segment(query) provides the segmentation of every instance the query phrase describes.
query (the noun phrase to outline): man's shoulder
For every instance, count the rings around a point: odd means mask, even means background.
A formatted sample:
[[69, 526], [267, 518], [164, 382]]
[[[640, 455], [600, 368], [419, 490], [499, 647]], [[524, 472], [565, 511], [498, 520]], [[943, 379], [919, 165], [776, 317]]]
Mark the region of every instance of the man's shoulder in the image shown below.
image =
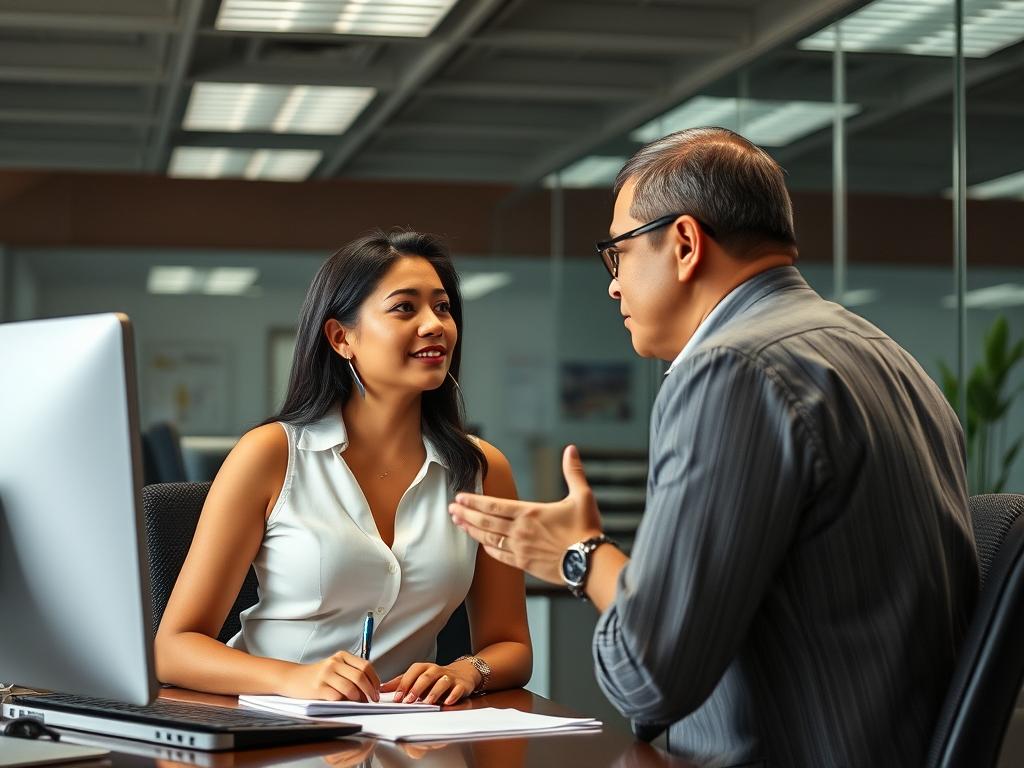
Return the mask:
[[825, 341], [831, 338], [843, 337], [871, 344], [891, 340], [885, 333], [868, 321], [838, 304], [825, 300], [812, 290], [782, 292], [766, 297], [735, 316], [726, 324], [703, 340], [694, 351], [695, 353], [730, 350], [735, 355], [766, 364], [777, 365], [792, 357], [795, 349], [806, 346], [810, 340], [816, 338]]

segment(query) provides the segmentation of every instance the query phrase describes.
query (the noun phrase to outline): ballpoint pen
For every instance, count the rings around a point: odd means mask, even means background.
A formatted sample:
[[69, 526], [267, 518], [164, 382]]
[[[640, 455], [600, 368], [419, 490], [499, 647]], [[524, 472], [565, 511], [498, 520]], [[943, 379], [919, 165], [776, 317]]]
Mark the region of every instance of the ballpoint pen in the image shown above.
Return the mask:
[[372, 636], [374, 624], [373, 612], [369, 610], [366, 614], [363, 625], [362, 638], [360, 657], [368, 660], [370, 656]]

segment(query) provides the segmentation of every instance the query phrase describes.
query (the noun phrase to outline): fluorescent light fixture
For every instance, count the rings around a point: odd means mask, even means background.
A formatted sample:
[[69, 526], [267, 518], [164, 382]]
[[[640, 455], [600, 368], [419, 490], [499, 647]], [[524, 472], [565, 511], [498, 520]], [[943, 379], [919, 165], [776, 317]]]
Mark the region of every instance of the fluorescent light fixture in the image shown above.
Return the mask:
[[218, 295], [239, 295], [248, 291], [255, 283], [259, 276], [258, 270], [250, 267], [223, 267], [210, 270], [204, 280], [203, 293]]
[[512, 277], [507, 273], [470, 273], [462, 276], [460, 282], [460, 290], [463, 300], [468, 301], [474, 300], [499, 289], [511, 283]]
[[376, 89], [368, 87], [353, 87], [197, 82], [192, 89], [183, 122], [184, 129], [192, 131], [224, 131], [229, 132], [252, 131], [330, 135], [345, 132], [376, 94]]
[[976, 199], [990, 199], [997, 198], [1024, 199], [1024, 171], [1019, 171], [1011, 174], [973, 185], [967, 188], [968, 197]]
[[623, 156], [595, 156], [585, 157], [566, 167], [557, 174], [552, 174], [546, 177], [543, 182], [545, 187], [552, 188], [559, 185], [564, 188], [581, 188], [604, 187], [610, 186], [619, 171], [628, 159]]
[[[1024, 305], [1024, 285], [1008, 283], [982, 288], [965, 292], [965, 306], [969, 309], [999, 309], [1008, 307]], [[947, 295], [942, 300], [942, 307], [949, 309], [955, 308], [957, 304], [955, 295]]]
[[253, 180], [298, 181], [306, 179], [322, 158], [322, 152], [318, 150], [258, 150], [227, 148], [177, 147], [172, 154], [168, 175], [179, 178], [243, 178]]
[[251, 294], [259, 277], [259, 270], [249, 267], [236, 267], [198, 268], [187, 266], [155, 266], [150, 269], [147, 281], [147, 292], [158, 294], [176, 294], [199, 293], [214, 295], [236, 295]]
[[[699, 126], [719, 126], [738, 132], [757, 145], [769, 147], [780, 147], [831, 124], [835, 114], [835, 106], [830, 102], [741, 99], [730, 97], [697, 96], [633, 131], [630, 136], [635, 141], [648, 142], [673, 132]], [[842, 111], [845, 118], [859, 112], [861, 108], [858, 104], [844, 104]]]
[[425, 37], [431, 34], [457, 0], [223, 0], [215, 23], [216, 29], [289, 33], [325, 33], [406, 37]]
[[[955, 46], [953, 4], [948, 0], [876, 0], [837, 22], [798, 42], [797, 47], [805, 50], [834, 51], [836, 25], [841, 24], [842, 48], [847, 51], [893, 52], [919, 55], [952, 56]], [[982, 58], [1024, 39], [1024, 0], [965, 0], [963, 14], [963, 43], [965, 56]]]
[[880, 291], [876, 289], [868, 288], [862, 289], [853, 289], [845, 291], [838, 299], [834, 298], [832, 300], [843, 305], [845, 307], [850, 308], [862, 306], [876, 302], [880, 297]]
[[147, 292], [158, 294], [184, 294], [192, 291], [195, 278], [195, 270], [190, 267], [158, 266], [150, 268], [147, 281]]

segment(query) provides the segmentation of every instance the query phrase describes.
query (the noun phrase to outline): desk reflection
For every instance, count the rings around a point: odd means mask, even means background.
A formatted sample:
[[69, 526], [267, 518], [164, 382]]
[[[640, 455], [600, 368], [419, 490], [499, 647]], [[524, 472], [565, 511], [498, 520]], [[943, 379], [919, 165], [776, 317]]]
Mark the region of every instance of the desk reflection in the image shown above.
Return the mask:
[[278, 766], [282, 768], [454, 768], [524, 768], [528, 742], [524, 739], [506, 739], [453, 743], [398, 744], [361, 739], [349, 738], [330, 743], [306, 746], [302, 749], [316, 754], [297, 755], [299, 748], [294, 747], [223, 753], [208, 753], [183, 751], [154, 760], [154, 765], [163, 768], [179, 768], [183, 766], [202, 766], [206, 768], [254, 768], [258, 766]]

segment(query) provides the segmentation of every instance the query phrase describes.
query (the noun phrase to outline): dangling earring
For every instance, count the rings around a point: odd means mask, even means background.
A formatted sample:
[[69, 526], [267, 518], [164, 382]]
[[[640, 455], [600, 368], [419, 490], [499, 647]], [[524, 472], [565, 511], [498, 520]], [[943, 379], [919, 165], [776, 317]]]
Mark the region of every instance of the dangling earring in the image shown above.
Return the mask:
[[357, 372], [351, 358], [346, 358], [349, 367], [352, 375], [353, 381], [361, 396], [364, 400], [366, 397], [366, 389], [364, 384]]
[[458, 382], [452, 374], [450, 370], [449, 370], [447, 375], [452, 381], [457, 391], [460, 398], [464, 399], [460, 386]]

